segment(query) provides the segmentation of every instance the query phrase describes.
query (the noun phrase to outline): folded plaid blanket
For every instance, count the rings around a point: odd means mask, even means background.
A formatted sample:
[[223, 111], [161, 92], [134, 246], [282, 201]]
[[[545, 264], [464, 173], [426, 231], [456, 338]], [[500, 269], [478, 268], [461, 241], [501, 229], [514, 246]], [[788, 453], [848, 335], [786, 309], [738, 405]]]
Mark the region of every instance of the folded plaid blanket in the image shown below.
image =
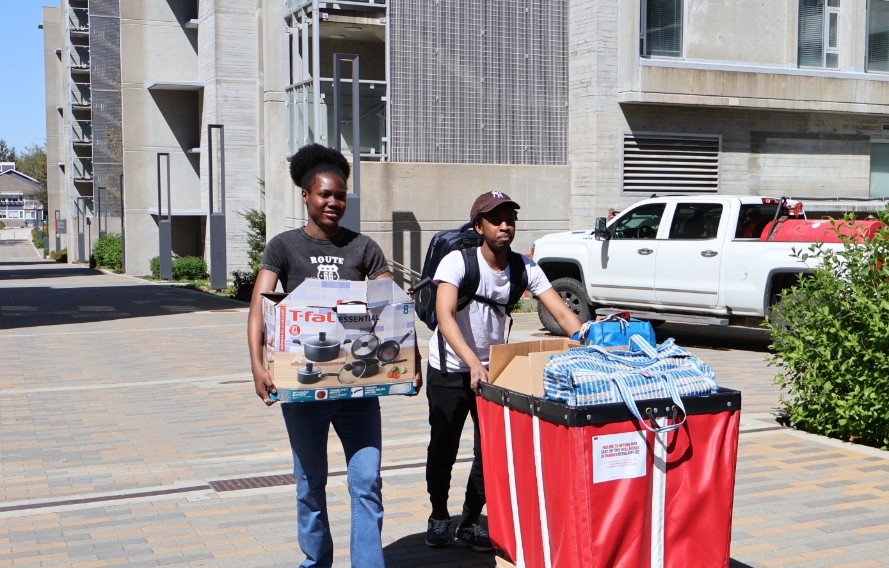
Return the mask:
[[717, 388], [716, 378], [712, 369], [695, 355], [676, 345], [671, 337], [656, 348], [646, 343], [641, 351], [615, 351], [592, 345], [577, 347], [551, 357], [544, 370], [544, 398], [573, 406], [581, 406], [623, 402], [629, 404], [634, 401], [624, 401], [615, 381], [622, 379], [635, 400], [670, 397], [670, 385], [674, 386], [679, 395], [698, 395], [715, 392]]

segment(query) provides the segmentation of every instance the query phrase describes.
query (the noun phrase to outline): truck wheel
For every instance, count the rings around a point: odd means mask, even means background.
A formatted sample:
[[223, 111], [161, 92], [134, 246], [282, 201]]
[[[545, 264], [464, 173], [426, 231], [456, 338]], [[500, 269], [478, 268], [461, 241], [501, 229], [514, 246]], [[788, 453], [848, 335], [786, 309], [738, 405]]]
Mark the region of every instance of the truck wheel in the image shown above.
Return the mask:
[[[582, 323], [591, 319], [591, 311], [586, 299], [586, 294], [582, 284], [573, 278], [566, 277], [557, 279], [552, 282], [552, 286], [566, 304], [575, 314]], [[538, 302], [538, 316], [545, 329], [554, 335], [565, 335], [561, 329], [553, 316], [545, 308], [542, 303]]]

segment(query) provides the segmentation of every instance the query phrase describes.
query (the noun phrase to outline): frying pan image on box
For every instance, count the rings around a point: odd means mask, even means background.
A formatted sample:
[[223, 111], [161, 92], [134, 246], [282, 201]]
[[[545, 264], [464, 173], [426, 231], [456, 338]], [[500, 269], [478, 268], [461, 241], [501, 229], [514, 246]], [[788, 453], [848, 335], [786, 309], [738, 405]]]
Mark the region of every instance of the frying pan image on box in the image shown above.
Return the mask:
[[405, 359], [401, 359], [389, 361], [381, 361], [375, 358], [365, 358], [363, 359], [356, 359], [344, 365], [338, 374], [338, 380], [341, 384], [348, 385], [354, 384], [361, 379], [375, 376], [381, 372], [380, 365], [399, 363], [408, 361]]
[[372, 328], [370, 332], [357, 338], [353, 343], [351, 349], [352, 355], [357, 359], [377, 359], [384, 363], [394, 362], [400, 352], [401, 345], [414, 331], [410, 330], [399, 340], [389, 340], [382, 342], [379, 339], [374, 333]]

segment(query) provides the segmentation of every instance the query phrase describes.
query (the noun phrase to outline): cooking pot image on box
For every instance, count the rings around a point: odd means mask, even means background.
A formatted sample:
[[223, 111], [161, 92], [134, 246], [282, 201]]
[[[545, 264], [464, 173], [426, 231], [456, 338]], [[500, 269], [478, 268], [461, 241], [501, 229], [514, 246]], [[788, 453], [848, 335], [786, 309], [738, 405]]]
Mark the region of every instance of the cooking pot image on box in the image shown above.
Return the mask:
[[363, 359], [356, 359], [344, 365], [338, 374], [338, 380], [341, 384], [348, 385], [353, 384], [363, 378], [373, 377], [381, 372], [380, 364], [393, 364], [407, 361], [406, 359], [402, 359], [390, 361], [381, 361], [375, 358], [365, 358]]
[[325, 377], [338, 376], [340, 373], [325, 373], [319, 368], [315, 368], [313, 362], [307, 362], [304, 368], [299, 369], [297, 372], [297, 379], [300, 384], [314, 384], [320, 381]]
[[352, 342], [348, 340], [341, 342], [336, 339], [332, 339], [327, 336], [327, 332], [319, 332], [317, 337], [303, 340], [295, 339], [293, 340], [295, 344], [302, 345], [306, 359], [315, 362], [327, 362], [335, 359], [339, 356], [342, 345]]

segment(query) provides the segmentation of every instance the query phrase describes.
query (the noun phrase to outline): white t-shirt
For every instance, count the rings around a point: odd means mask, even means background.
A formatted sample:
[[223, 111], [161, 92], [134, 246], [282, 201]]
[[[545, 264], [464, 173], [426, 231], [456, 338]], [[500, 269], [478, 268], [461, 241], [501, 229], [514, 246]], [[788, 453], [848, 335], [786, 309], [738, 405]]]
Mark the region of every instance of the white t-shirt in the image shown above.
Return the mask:
[[[474, 351], [483, 365], [488, 366], [490, 346], [505, 343], [506, 316], [498, 309], [486, 303], [472, 300], [467, 307], [456, 312], [456, 321], [467, 343]], [[503, 271], [494, 271], [486, 262], [479, 247], [477, 251], [479, 270], [479, 284], [477, 295], [487, 298], [501, 304], [506, 304], [509, 298], [510, 284], [510, 271], [509, 266]], [[446, 282], [459, 288], [466, 274], [461, 251], [453, 251], [442, 259], [433, 277], [435, 283]], [[530, 259], [523, 256], [525, 267], [528, 274], [528, 291], [535, 297], [551, 288], [551, 284], [540, 267]], [[447, 371], [468, 371], [469, 367], [460, 359], [445, 339]], [[442, 370], [439, 346], [438, 329], [436, 329], [429, 343], [429, 362], [432, 367]]]

